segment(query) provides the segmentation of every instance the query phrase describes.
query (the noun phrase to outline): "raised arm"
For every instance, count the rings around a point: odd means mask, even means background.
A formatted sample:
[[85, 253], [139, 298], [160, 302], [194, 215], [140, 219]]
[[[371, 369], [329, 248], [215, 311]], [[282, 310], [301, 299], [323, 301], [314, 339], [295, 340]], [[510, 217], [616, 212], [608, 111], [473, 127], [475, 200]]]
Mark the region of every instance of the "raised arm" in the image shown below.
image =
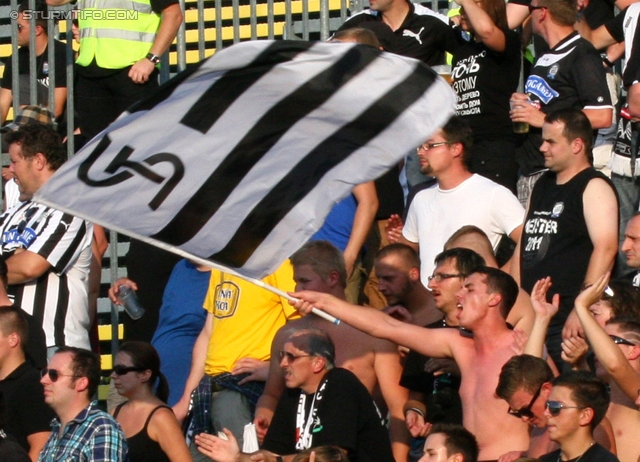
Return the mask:
[[608, 283], [610, 273], [606, 273], [601, 276], [590, 286], [581, 292], [575, 301], [575, 311], [598, 360], [611, 376], [623, 392], [631, 399], [635, 401], [638, 397], [638, 391], [640, 387], [640, 374], [634, 370], [622, 351], [609, 336], [593, 317], [589, 310], [590, 306], [600, 299]]
[[509, 29], [513, 30], [521, 26], [524, 22], [529, 16], [529, 11], [527, 6], [515, 3], [508, 2], [506, 6], [506, 10]]
[[477, 39], [493, 51], [500, 52], [504, 52], [506, 45], [506, 40], [505, 33], [495, 25], [490, 17], [479, 5], [475, 0], [461, 0], [456, 2], [464, 9], [464, 12], [470, 23]]
[[551, 304], [547, 300], [547, 293], [552, 284], [550, 276], [536, 282], [532, 290], [531, 297], [531, 301], [535, 315], [534, 323], [524, 349], [523, 353], [542, 358], [544, 350], [544, 345], [548, 326], [551, 319], [557, 312], [559, 307], [559, 294], [554, 295]]
[[386, 339], [430, 357], [453, 357], [453, 351], [451, 347], [459, 337], [458, 333], [449, 329], [429, 329], [416, 326], [399, 321], [376, 309], [354, 305], [327, 294], [309, 291], [303, 291], [290, 294], [300, 300], [291, 303], [299, 311], [304, 314], [310, 314], [312, 307], [326, 312], [340, 319], [350, 325], [374, 337]]

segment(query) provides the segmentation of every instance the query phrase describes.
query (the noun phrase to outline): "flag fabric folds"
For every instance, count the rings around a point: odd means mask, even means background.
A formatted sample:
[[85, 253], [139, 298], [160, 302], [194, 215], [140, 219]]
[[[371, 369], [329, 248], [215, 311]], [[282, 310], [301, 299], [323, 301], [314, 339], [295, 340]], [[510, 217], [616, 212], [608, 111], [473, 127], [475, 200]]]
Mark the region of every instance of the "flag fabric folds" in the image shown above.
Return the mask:
[[416, 60], [386, 53], [364, 45], [293, 41], [253, 41], [230, 46], [171, 80], [150, 97], [137, 104], [84, 147], [57, 172], [37, 194], [34, 200], [187, 256], [201, 257], [258, 280], [273, 271], [319, 228], [333, 205], [350, 193], [354, 185], [377, 178], [400, 161], [407, 152], [427, 139], [453, 115], [455, 96], [450, 87], [430, 69]]

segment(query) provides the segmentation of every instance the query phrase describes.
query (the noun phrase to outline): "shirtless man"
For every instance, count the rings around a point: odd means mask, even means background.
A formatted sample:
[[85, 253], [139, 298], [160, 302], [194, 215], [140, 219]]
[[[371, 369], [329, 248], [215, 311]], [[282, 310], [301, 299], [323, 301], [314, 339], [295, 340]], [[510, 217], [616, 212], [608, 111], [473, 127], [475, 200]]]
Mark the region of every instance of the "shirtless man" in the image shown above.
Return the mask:
[[411, 314], [411, 319], [406, 321], [419, 326], [424, 326], [442, 318], [442, 313], [437, 309], [430, 291], [422, 283], [420, 277], [420, 260], [417, 252], [411, 247], [404, 244], [396, 243], [387, 246], [379, 251], [374, 262], [375, 271], [378, 279], [379, 290], [385, 297], [389, 306], [401, 305]]
[[[282, 350], [286, 339], [295, 331], [310, 328], [321, 329], [330, 336], [336, 347], [336, 366], [350, 370], [355, 374], [371, 394], [379, 387], [391, 416], [390, 430], [394, 457], [397, 462], [407, 460], [409, 436], [404, 424], [403, 407], [408, 398], [409, 391], [399, 385], [402, 367], [396, 345], [391, 342], [369, 336], [345, 324], [336, 325], [314, 315], [290, 322], [276, 333], [271, 349], [272, 353], [269, 373], [264, 392], [258, 402], [254, 421], [260, 440], [264, 437], [270, 424], [276, 405], [285, 387], [283, 371], [280, 365], [278, 352]], [[314, 290], [332, 295], [340, 300], [345, 301], [346, 272], [344, 260], [339, 250], [326, 241], [313, 241], [306, 244], [291, 257], [297, 290]]]
[[[598, 377], [606, 381], [610, 385], [611, 401], [605, 417], [610, 421], [614, 432], [617, 452], [617, 456], [621, 462], [637, 462], [640, 454], [640, 440], [638, 436], [640, 432], [640, 413], [633, 400], [626, 396], [600, 362], [596, 360], [596, 373]], [[608, 322], [604, 329], [609, 336], [626, 357], [630, 365], [636, 372], [640, 373], [640, 320], [627, 318], [614, 318]]]
[[515, 354], [512, 350], [513, 337], [505, 322], [506, 315], [517, 299], [518, 287], [514, 280], [504, 272], [493, 268], [481, 267], [465, 279], [463, 286], [457, 296], [461, 309], [458, 315], [460, 325], [474, 332], [473, 338], [466, 337], [451, 329], [427, 329], [401, 322], [373, 309], [352, 305], [328, 294], [307, 291], [291, 294], [299, 299], [294, 305], [301, 313], [308, 314], [313, 307], [338, 317], [349, 324], [371, 335], [400, 343], [425, 355], [433, 357], [451, 357], [458, 363], [462, 378], [460, 393], [464, 411], [463, 416], [464, 426], [476, 436], [480, 450], [480, 460], [494, 460], [508, 451], [527, 449], [529, 441], [527, 425], [523, 422], [505, 418], [508, 408], [507, 404], [494, 395], [501, 366]]
[[[459, 398], [460, 372], [455, 361], [449, 358], [429, 358], [411, 349], [405, 361], [401, 384], [410, 390], [410, 400], [405, 406], [405, 419], [410, 432], [414, 438], [424, 438], [429, 432], [433, 423], [440, 422], [462, 424], [462, 405]], [[455, 294], [463, 287], [464, 278], [473, 272], [476, 268], [484, 265], [483, 259], [476, 253], [468, 249], [454, 248], [440, 253], [435, 260], [436, 268], [429, 278], [429, 286], [440, 314], [439, 320], [424, 326], [428, 328], [448, 328], [457, 331], [458, 321], [458, 301]], [[442, 400], [444, 394], [448, 398]]]
[[[494, 268], [498, 268], [498, 263], [495, 257], [491, 243], [486, 233], [476, 226], [472, 225], [466, 225], [455, 232], [447, 241], [444, 246], [445, 250], [458, 247], [473, 250], [485, 260], [485, 265]], [[523, 331], [528, 334], [531, 330], [535, 314], [532, 307], [529, 295], [520, 287], [518, 297], [507, 318], [507, 323]]]

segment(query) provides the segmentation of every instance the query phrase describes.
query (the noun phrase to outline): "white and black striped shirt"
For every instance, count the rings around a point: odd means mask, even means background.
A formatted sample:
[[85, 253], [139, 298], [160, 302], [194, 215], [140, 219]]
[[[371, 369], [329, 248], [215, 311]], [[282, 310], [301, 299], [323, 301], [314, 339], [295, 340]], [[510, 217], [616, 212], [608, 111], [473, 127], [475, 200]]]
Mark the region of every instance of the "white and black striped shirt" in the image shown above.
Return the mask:
[[90, 322], [88, 306], [88, 278], [91, 260], [92, 225], [84, 220], [46, 206], [27, 201], [12, 208], [0, 216], [0, 230], [2, 238], [1, 251], [6, 261], [20, 249], [35, 253], [45, 258], [51, 266], [42, 276], [25, 283], [10, 285], [8, 291], [14, 302], [34, 317], [34, 321], [41, 322], [45, 332], [47, 347], [67, 345], [84, 348], [90, 348], [88, 331]]

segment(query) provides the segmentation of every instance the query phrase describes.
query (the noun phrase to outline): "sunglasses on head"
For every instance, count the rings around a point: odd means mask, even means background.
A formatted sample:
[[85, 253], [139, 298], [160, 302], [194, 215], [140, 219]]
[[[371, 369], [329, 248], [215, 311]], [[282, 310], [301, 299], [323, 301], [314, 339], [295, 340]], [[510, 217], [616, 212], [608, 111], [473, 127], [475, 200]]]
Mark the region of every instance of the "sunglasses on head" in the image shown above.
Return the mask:
[[113, 367], [113, 371], [116, 375], [120, 375], [119, 376], [128, 374], [130, 372], [141, 372], [145, 370], [145, 368], [132, 366], [116, 365]]
[[530, 419], [534, 417], [532, 410], [531, 410], [535, 402], [538, 398], [540, 394], [542, 387], [542, 385], [536, 392], [533, 396], [530, 402], [526, 407], [519, 410], [513, 410], [509, 407], [508, 412], [509, 414], [519, 418], [525, 417]]
[[580, 406], [569, 406], [562, 403], [558, 401], [546, 401], [546, 407], [549, 411], [552, 416], [558, 416], [563, 409], [583, 409], [586, 407]]
[[42, 370], [41, 371], [41, 378], [43, 378], [47, 375], [48, 375], [51, 382], [55, 382], [61, 377], [71, 377], [78, 378], [82, 376], [65, 374], [61, 374], [58, 370], [54, 369], [44, 369]]

